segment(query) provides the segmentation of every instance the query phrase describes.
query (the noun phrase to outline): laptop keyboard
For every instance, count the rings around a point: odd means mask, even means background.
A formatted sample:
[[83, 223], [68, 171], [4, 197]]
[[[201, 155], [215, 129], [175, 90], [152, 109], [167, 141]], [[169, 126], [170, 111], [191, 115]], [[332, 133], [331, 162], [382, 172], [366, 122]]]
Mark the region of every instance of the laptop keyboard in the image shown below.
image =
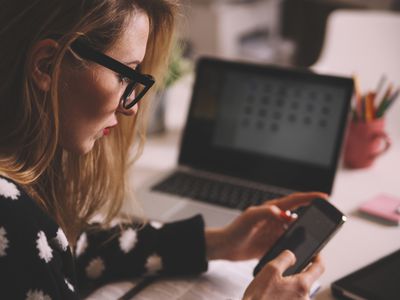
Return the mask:
[[225, 182], [221, 180], [206, 178], [182, 172], [175, 172], [161, 182], [152, 187], [152, 190], [158, 191], [190, 198], [200, 201], [236, 209], [243, 210], [252, 205], [258, 205], [268, 200], [283, 196], [280, 194], [274, 193], [262, 190]]

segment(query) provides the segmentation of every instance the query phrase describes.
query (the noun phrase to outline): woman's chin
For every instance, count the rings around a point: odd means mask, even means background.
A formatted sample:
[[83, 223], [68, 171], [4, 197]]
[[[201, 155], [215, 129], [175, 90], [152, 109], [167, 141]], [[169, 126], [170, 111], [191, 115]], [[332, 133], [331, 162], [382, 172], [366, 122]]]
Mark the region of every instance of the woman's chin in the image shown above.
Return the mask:
[[89, 141], [77, 148], [77, 154], [84, 155], [90, 152], [93, 148], [96, 141], [96, 139]]
[[82, 156], [88, 153], [92, 150], [94, 146], [95, 140], [91, 141], [88, 141], [84, 143], [80, 144], [68, 145], [61, 145], [64, 150], [70, 153], [71, 153]]

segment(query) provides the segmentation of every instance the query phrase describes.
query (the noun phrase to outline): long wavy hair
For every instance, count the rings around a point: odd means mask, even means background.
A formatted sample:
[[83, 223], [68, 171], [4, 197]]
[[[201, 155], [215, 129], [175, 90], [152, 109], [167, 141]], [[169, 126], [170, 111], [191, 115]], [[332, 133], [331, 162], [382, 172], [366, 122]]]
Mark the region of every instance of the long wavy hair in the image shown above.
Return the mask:
[[[142, 151], [145, 135], [148, 104], [151, 94], [142, 100], [137, 114], [134, 118], [118, 117], [119, 125], [107, 139], [98, 140], [90, 153], [80, 156], [63, 150], [59, 145], [59, 78], [61, 64], [72, 42], [83, 34], [95, 49], [104, 52], [109, 49], [122, 33], [127, 22], [137, 11], [143, 11], [148, 15], [150, 23], [149, 37], [145, 56], [141, 66], [142, 72], [152, 74], [158, 82], [162, 82], [162, 74], [167, 68], [178, 8], [177, 0], [36, 0], [28, 1], [18, 0], [10, 1], [0, 0], [0, 58], [0, 174], [10, 178], [19, 184], [64, 230], [70, 243], [74, 244], [80, 232], [94, 215], [101, 214], [106, 224], [120, 214], [122, 205], [126, 199], [132, 198], [130, 187], [132, 178], [127, 182], [127, 173], [130, 166]], [[51, 65], [51, 86], [48, 92], [39, 91], [32, 79], [29, 64], [29, 57], [32, 47], [39, 41], [53, 35], [61, 35], [58, 48]]]

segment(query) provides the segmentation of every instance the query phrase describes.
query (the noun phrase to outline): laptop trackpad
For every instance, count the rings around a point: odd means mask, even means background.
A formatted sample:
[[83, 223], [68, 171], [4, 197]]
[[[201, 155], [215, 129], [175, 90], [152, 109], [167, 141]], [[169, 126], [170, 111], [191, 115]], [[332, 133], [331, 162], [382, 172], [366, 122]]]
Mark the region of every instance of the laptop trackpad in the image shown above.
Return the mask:
[[236, 217], [241, 213], [236, 210], [222, 208], [214, 206], [209, 206], [205, 204], [200, 203], [196, 203], [192, 201], [181, 201], [172, 207], [162, 215], [163, 219], [174, 221], [192, 217], [193, 215], [200, 214], [204, 217], [205, 223], [207, 227], [217, 227], [224, 226], [228, 224]]

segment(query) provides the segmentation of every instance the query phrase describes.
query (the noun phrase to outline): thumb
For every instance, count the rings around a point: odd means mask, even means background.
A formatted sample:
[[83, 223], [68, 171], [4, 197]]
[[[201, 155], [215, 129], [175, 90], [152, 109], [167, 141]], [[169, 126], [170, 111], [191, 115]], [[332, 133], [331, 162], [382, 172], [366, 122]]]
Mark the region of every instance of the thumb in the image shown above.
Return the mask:
[[296, 259], [295, 255], [290, 250], [285, 250], [279, 254], [276, 258], [271, 261], [263, 268], [262, 272], [269, 272], [273, 271], [281, 275], [290, 267], [295, 264], [296, 260]]

